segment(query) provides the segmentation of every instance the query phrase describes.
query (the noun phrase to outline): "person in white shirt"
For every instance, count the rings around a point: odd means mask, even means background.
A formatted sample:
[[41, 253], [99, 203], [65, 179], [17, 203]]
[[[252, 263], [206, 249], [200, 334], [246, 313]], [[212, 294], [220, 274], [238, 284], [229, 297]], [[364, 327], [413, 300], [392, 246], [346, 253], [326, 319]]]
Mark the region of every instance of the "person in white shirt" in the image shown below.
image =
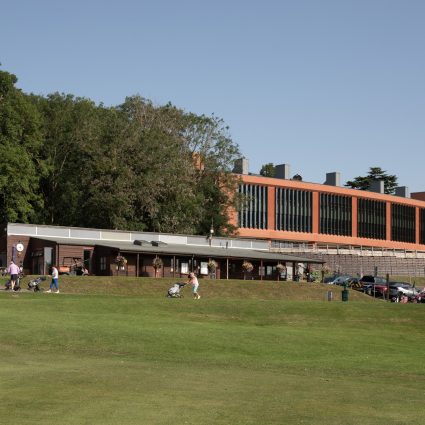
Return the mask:
[[51, 294], [53, 287], [56, 287], [56, 289], [55, 293], [59, 293], [58, 280], [58, 271], [56, 267], [54, 266], [52, 266], [51, 271], [52, 280], [50, 285], [50, 289], [46, 292]]

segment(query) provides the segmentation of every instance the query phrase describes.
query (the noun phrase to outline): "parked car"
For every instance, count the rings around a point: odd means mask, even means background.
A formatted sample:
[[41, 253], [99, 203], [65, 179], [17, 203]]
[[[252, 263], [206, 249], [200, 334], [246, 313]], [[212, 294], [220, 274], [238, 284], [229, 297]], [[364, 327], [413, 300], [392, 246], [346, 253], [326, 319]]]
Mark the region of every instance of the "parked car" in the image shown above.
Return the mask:
[[425, 303], [425, 288], [423, 288], [418, 294], [413, 297], [412, 302], [421, 303]]
[[329, 284], [338, 285], [342, 285], [351, 278], [351, 276], [345, 275], [334, 275], [333, 277], [329, 278], [325, 278], [325, 283]]
[[412, 286], [408, 283], [404, 282], [389, 282], [390, 291], [389, 292], [390, 297], [399, 297], [403, 295], [409, 297], [415, 297], [420, 294], [420, 291]]
[[324, 277], [323, 282], [327, 284], [333, 284], [333, 282], [339, 275], [337, 274], [333, 274], [335, 275], [329, 276]]
[[371, 296], [384, 298], [388, 292], [388, 288], [386, 283], [365, 283], [367, 284], [363, 284], [361, 290], [365, 293]]
[[349, 283], [351, 288], [368, 294], [369, 295], [378, 296], [382, 296], [387, 293], [386, 279], [382, 277], [377, 277], [370, 275], [366, 275], [359, 279], [353, 277]]
[[387, 283], [385, 278], [381, 277], [374, 276], [370, 275], [364, 275], [360, 280], [360, 281], [362, 284], [363, 285], [370, 283], [381, 284], [385, 284]]

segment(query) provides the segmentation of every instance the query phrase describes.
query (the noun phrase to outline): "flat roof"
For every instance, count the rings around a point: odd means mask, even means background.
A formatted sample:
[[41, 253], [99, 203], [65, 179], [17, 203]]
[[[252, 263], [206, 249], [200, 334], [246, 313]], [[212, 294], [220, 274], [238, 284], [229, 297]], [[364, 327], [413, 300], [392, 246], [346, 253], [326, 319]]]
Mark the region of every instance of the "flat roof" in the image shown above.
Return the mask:
[[216, 258], [237, 258], [242, 259], [247, 258], [261, 260], [267, 260], [309, 263], [323, 264], [325, 261], [298, 256], [286, 255], [282, 253], [271, 252], [267, 250], [245, 249], [218, 247], [172, 244], [168, 244], [157, 246], [150, 244], [139, 245], [132, 242], [116, 241], [101, 241], [95, 240], [62, 238], [50, 237], [32, 237], [35, 239], [48, 241], [63, 245], [94, 246], [98, 246], [110, 248], [118, 250], [123, 253], [137, 253], [160, 254], [171, 255], [196, 256]]

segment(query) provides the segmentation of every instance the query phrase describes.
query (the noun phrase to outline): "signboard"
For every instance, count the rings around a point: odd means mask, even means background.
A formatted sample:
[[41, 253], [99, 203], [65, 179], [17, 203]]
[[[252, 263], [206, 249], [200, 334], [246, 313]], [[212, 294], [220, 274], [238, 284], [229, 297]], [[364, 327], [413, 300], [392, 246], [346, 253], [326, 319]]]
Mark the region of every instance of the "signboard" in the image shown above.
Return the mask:
[[201, 262], [200, 265], [200, 274], [204, 275], [208, 275], [208, 263], [206, 262]]

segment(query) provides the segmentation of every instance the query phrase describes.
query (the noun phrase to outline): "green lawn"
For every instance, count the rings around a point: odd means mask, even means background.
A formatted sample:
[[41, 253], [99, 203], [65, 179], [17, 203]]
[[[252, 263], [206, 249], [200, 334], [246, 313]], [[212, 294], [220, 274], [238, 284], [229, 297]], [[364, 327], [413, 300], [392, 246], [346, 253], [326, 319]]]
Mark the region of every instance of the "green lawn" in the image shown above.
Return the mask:
[[326, 285], [244, 282], [201, 282], [202, 300], [192, 300], [187, 287], [184, 299], [166, 299], [164, 290], [171, 284], [168, 280], [151, 280], [84, 278], [62, 278], [60, 294], [36, 294], [25, 291], [18, 295], [0, 292], [0, 353], [2, 360], [0, 367], [0, 424], [65, 424], [115, 424], [119, 425], [136, 424], [285, 424], [362, 425], [423, 424], [425, 387], [424, 338], [425, 305], [406, 305], [375, 301], [351, 290], [349, 303], [336, 302], [325, 302]]

